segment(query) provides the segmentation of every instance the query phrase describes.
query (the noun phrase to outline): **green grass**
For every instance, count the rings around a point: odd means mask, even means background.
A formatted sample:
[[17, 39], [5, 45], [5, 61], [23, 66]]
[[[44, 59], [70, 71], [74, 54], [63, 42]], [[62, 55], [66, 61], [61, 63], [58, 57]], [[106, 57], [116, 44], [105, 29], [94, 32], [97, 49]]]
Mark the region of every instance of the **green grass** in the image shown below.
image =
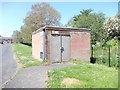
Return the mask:
[[[49, 76], [48, 83], [48, 87], [51, 88], [118, 88], [118, 70], [112, 67], [111, 68], [103, 65], [97, 64], [92, 64], [84, 62], [76, 61], [73, 62], [77, 64], [77, 65], [72, 67], [68, 67], [60, 69], [56, 69], [49, 72], [48, 73], [48, 78]], [[70, 85], [68, 86], [61, 84], [61, 81], [65, 78], [73, 78], [77, 79], [81, 81], [81, 83], [74, 85]]]
[[32, 48], [29, 46], [21, 44], [13, 44], [12, 46], [15, 54], [16, 54], [17, 59], [19, 60], [18, 63], [22, 64], [22, 65], [24, 68], [32, 66], [37, 66], [41, 64], [41, 62], [40, 61], [33, 58], [32, 55]]

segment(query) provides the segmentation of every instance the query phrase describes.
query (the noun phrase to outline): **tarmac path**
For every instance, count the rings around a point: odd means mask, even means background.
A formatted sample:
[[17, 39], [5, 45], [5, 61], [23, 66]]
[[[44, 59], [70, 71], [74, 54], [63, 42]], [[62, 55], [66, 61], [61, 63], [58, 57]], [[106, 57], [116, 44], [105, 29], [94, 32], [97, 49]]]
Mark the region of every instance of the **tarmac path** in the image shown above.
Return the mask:
[[0, 68], [1, 68], [0, 77], [1, 77], [0, 80], [1, 81], [3, 82], [0, 84], [0, 86], [7, 82], [9, 80], [10, 80], [14, 73], [16, 72], [17, 66], [16, 60], [14, 59], [13, 54], [12, 48], [10, 43], [6, 43], [4, 44], [0, 44], [0, 51], [2, 51], [1, 54], [1, 59], [2, 59], [0, 63], [1, 63]]
[[6, 88], [47, 88], [46, 82], [47, 78], [47, 73], [48, 71], [53, 69], [66, 67], [71, 66], [73, 66], [73, 64], [63, 63], [54, 63], [56, 64], [47, 65], [39, 66], [35, 66], [27, 68], [26, 68], [22, 70], [18, 73], [17, 74], [14, 79], [9, 82], [5, 87]]

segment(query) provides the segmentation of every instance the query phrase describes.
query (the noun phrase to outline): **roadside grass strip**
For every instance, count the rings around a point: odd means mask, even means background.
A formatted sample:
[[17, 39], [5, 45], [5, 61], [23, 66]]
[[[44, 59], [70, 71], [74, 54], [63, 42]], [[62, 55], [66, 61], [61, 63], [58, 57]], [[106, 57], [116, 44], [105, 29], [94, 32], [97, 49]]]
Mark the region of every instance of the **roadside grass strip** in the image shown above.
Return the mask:
[[32, 55], [32, 48], [29, 46], [21, 44], [15, 44], [11, 45], [13, 46], [14, 53], [16, 54], [16, 58], [19, 60], [18, 63], [22, 64], [23, 68], [29, 67], [32, 66], [37, 66], [42, 64], [42, 62], [38, 60], [33, 58]]

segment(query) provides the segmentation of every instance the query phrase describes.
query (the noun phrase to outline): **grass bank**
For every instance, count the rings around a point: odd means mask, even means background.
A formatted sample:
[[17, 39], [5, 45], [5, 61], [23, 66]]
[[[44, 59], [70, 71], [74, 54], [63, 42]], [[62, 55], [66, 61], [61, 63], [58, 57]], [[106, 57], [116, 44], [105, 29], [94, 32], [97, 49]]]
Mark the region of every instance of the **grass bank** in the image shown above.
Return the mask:
[[24, 68], [32, 66], [37, 66], [41, 64], [41, 62], [40, 61], [33, 58], [32, 55], [32, 48], [29, 46], [22, 44], [14, 44], [12, 45], [15, 55], [16, 53], [16, 58], [19, 60], [18, 63], [22, 64], [22, 65]]
[[[48, 76], [49, 78], [48, 83], [48, 87], [51, 88], [117, 88], [118, 86], [118, 70], [114, 68], [110, 68], [106, 66], [98, 64], [92, 64], [84, 62], [76, 61], [72, 62], [77, 64], [77, 65], [72, 67], [68, 67], [60, 69], [56, 69], [52, 71], [48, 72]], [[60, 83], [66, 78], [73, 78], [80, 81], [80, 83], [68, 85]], [[67, 81], [67, 83], [70, 83], [70, 81]]]

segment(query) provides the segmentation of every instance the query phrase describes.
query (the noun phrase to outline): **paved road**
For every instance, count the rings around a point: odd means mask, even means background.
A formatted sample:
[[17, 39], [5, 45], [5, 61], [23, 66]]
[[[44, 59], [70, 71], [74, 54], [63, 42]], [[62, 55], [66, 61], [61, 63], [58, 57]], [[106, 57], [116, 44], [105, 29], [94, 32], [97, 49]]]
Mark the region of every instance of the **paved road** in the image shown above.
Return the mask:
[[65, 63], [67, 64], [63, 64], [55, 63], [57, 64], [53, 64], [46, 66], [36, 66], [28, 68], [22, 70], [16, 75], [14, 79], [9, 82], [5, 87], [6, 88], [46, 88], [47, 86], [45, 82], [47, 79], [47, 72], [52, 69], [65, 67], [72, 66], [73, 66], [73, 64], [69, 64]]
[[[2, 48], [0, 48], [0, 51], [2, 51], [2, 66], [0, 65], [0, 67], [2, 67], [2, 84], [9, 80], [13, 75], [15, 72], [17, 68], [17, 64], [13, 57], [12, 47], [11, 47], [11, 44], [4, 44], [2, 45], [0, 44], [0, 47], [2, 47]], [[1, 50], [2, 49], [2, 50]]]

